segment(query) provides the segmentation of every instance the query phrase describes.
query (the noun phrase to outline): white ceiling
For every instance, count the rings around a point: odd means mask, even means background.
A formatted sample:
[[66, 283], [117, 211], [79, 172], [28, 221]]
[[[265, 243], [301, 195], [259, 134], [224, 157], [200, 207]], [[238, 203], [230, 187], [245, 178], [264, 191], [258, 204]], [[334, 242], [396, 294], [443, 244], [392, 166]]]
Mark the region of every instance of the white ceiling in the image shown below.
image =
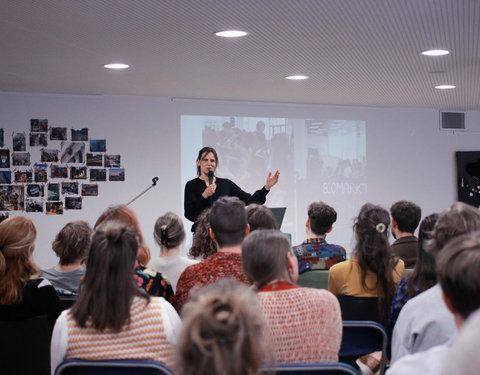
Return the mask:
[[[457, 110], [480, 110], [480, 0], [37, 0], [0, 0], [0, 90], [76, 94], [109, 94], [214, 99], [402, 107], [421, 107]], [[216, 37], [213, 32], [231, 28], [249, 31], [249, 36], [235, 40]], [[449, 49], [452, 54], [437, 58], [421, 56], [420, 51], [433, 48]], [[127, 71], [108, 71], [102, 65], [111, 62], [122, 62], [132, 65]], [[283, 77], [297, 73], [307, 74], [311, 79], [304, 81], [287, 81]], [[451, 90], [435, 90], [436, 84], [454, 84], [458, 88]]]

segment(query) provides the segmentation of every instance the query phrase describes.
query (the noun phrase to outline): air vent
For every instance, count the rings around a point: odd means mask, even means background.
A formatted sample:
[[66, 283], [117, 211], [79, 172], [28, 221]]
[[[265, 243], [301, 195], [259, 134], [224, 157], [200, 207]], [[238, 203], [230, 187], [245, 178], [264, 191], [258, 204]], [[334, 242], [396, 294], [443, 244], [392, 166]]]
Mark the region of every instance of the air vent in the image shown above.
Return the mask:
[[465, 130], [465, 113], [463, 112], [441, 112], [441, 123], [440, 125], [442, 130]]

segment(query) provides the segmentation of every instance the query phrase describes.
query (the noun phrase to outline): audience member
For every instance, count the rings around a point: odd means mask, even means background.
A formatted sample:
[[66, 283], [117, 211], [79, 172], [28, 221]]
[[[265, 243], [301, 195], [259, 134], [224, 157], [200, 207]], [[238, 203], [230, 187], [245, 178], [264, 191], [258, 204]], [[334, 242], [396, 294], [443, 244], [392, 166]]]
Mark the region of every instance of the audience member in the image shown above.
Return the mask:
[[247, 220], [250, 227], [250, 232], [251, 232], [257, 229], [277, 229], [277, 223], [275, 217], [270, 209], [266, 206], [252, 203], [246, 207], [247, 216]]
[[158, 218], [154, 227], [154, 237], [161, 250], [160, 256], [150, 261], [148, 265], [149, 267], [167, 277], [170, 281], [174, 292], [179, 278], [184, 269], [189, 266], [197, 263], [200, 261], [187, 258], [187, 257], [180, 255], [180, 246], [185, 238], [185, 232], [183, 222], [179, 216], [172, 212], [167, 212], [166, 214]]
[[[442, 288], [437, 284], [408, 301], [402, 309], [399, 315], [393, 331], [392, 340], [392, 351], [391, 360], [392, 364], [405, 355], [424, 351], [432, 347], [446, 343], [455, 333], [456, 329], [453, 318], [442, 299]], [[446, 243], [454, 237], [480, 229], [480, 210], [461, 202], [456, 202], [441, 213], [432, 233], [432, 238], [427, 244], [427, 249], [436, 258]]]
[[23, 216], [15, 216], [0, 222], [0, 320], [16, 320], [30, 318], [41, 315], [47, 315], [51, 329], [62, 309], [61, 303], [52, 285], [48, 280], [38, 276], [40, 270], [33, 261], [34, 244], [37, 232], [33, 222], [30, 218]]
[[199, 216], [195, 224], [195, 230], [191, 247], [188, 255], [192, 258], [201, 260], [209, 257], [217, 252], [217, 245], [215, 241], [211, 238], [209, 233], [210, 223], [210, 216], [211, 208], [206, 208]]
[[337, 214], [335, 209], [323, 202], [312, 202], [308, 208], [308, 218], [306, 222], [306, 229], [307, 239], [300, 245], [293, 247], [293, 250], [298, 259], [299, 269], [300, 273], [314, 269], [328, 269], [335, 264], [346, 260], [346, 252], [344, 248], [338, 245], [330, 244], [326, 242], [326, 235], [331, 232], [333, 223], [337, 220]]
[[85, 272], [84, 262], [90, 246], [92, 230], [88, 223], [84, 221], [75, 221], [66, 224], [56, 236], [52, 246], [53, 250], [59, 258], [58, 264], [52, 268], [44, 269], [42, 272], [43, 276], [51, 282], [58, 294], [63, 295], [77, 295], [80, 282]]
[[51, 365], [52, 373], [63, 360], [72, 358], [87, 360], [112, 359], [153, 359], [173, 366], [174, 345], [180, 330], [181, 321], [171, 305], [162, 298], [151, 297], [132, 282], [131, 274], [135, 266], [138, 253], [138, 241], [134, 229], [122, 223], [114, 221], [108, 221], [96, 228], [87, 260], [86, 276], [81, 284], [78, 299], [71, 309], [63, 311], [56, 323], [52, 337], [51, 352]]
[[241, 259], [241, 244], [244, 238], [249, 232], [244, 203], [235, 197], [221, 197], [213, 204], [210, 216], [210, 227], [209, 231], [211, 238], [217, 242], [219, 250], [213, 255], [197, 264], [187, 267], [180, 277], [177, 286], [174, 305], [179, 312], [188, 299], [190, 291], [226, 278], [233, 278], [248, 284], [248, 282], [242, 270]]
[[418, 239], [413, 235], [421, 219], [421, 208], [414, 203], [407, 201], [398, 201], [391, 206], [390, 210], [392, 218], [392, 227], [391, 231], [393, 236], [396, 240], [391, 246], [393, 254], [403, 260], [406, 268], [413, 268], [417, 257]]
[[271, 343], [275, 353], [274, 362], [282, 363], [337, 362], [342, 334], [342, 319], [338, 301], [333, 294], [325, 290], [300, 287], [295, 284], [298, 278], [298, 268], [297, 259], [291, 248], [288, 238], [278, 230], [269, 230], [259, 229], [249, 234], [243, 242], [242, 247], [242, 261], [244, 273], [258, 290], [258, 297], [266, 319]]

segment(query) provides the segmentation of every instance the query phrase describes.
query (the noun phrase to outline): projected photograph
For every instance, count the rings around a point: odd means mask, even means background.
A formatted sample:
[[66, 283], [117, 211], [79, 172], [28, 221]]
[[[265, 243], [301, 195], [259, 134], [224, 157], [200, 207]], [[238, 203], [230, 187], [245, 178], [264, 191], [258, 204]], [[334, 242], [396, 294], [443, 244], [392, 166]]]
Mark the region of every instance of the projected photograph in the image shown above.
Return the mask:
[[30, 122], [31, 128], [31, 132], [40, 132], [44, 133], [48, 132], [48, 119], [31, 119]]
[[43, 202], [44, 202], [42, 198], [27, 198], [26, 200], [25, 209], [26, 207], [26, 212], [43, 212]]
[[34, 167], [34, 176], [35, 182], [46, 182], [47, 180], [47, 165], [45, 164], [35, 164]]
[[24, 187], [21, 185], [0, 185], [0, 211], [13, 211], [24, 210]]
[[88, 141], [88, 128], [84, 128], [80, 129], [71, 129], [71, 135], [72, 141]]
[[50, 129], [50, 140], [58, 140], [62, 141], [63, 140], [67, 140], [67, 128], [65, 127], [53, 127], [51, 128]]
[[0, 168], [10, 168], [10, 151], [7, 149], [4, 149], [0, 150]]
[[13, 136], [13, 151], [26, 151], [26, 145], [25, 134], [23, 133], [15, 133]]
[[80, 142], [61, 142], [61, 154], [60, 161], [63, 163], [84, 163], [85, 159], [85, 144]]
[[47, 134], [45, 133], [30, 133], [30, 146], [33, 147], [42, 146], [46, 147], [48, 145], [47, 138]]

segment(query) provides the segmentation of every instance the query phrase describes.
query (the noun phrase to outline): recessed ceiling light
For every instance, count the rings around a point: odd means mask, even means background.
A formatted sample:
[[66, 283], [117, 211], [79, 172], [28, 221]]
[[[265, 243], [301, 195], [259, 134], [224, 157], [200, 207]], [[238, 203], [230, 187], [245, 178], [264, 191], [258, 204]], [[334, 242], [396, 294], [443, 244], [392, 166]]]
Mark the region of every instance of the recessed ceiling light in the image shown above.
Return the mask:
[[434, 87], [437, 89], [452, 89], [456, 87], [455, 85], [438, 85]]
[[217, 32], [214, 34], [220, 37], [232, 38], [241, 37], [247, 35], [247, 32], [239, 30], [227, 30], [223, 31]]
[[112, 69], [126, 69], [130, 67], [129, 65], [120, 63], [111, 63], [113, 64], [108, 64], [104, 65], [105, 68]]
[[291, 80], [304, 80], [309, 78], [308, 76], [302, 75], [293, 75], [285, 77], [286, 79]]
[[450, 54], [450, 51], [446, 50], [426, 50], [428, 51], [423, 51], [422, 54], [428, 56], [440, 56]]

